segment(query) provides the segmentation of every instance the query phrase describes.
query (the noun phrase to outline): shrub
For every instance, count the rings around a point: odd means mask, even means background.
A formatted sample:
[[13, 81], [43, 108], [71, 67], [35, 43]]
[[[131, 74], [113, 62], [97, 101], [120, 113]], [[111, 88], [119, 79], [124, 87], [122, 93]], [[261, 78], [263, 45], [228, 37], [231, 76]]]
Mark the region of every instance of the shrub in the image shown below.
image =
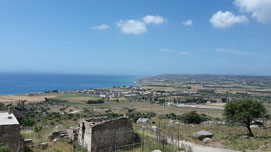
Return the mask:
[[199, 124], [204, 121], [207, 120], [207, 117], [202, 115], [199, 115], [196, 111], [192, 111], [190, 112], [185, 113], [181, 116], [181, 120], [185, 123], [190, 124]]
[[25, 152], [34, 152], [32, 149], [27, 146], [25, 146], [24, 151]]
[[172, 119], [176, 119], [177, 117], [177, 115], [173, 113], [165, 115], [168, 117], [166, 118]]
[[89, 100], [88, 99], [87, 104], [97, 104], [104, 103], [104, 100], [103, 99], [100, 99], [96, 100]]
[[36, 123], [36, 121], [32, 119], [23, 119], [22, 124], [22, 126], [25, 126], [23, 127], [28, 126], [34, 126]]
[[5, 104], [0, 102], [0, 110], [3, 111], [8, 109], [5, 105]]
[[8, 147], [9, 146], [4, 145], [4, 143], [0, 142], [0, 152], [10, 152], [10, 151]]
[[128, 113], [131, 113], [135, 111], [135, 109], [128, 109]]

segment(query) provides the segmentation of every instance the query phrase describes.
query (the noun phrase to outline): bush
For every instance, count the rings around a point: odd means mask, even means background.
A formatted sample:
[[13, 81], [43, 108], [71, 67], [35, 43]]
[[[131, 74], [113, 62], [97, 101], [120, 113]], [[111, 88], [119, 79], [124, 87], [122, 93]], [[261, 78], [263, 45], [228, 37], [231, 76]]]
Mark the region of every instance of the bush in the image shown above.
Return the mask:
[[166, 118], [172, 119], [173, 119], [173, 120], [177, 118], [177, 115], [173, 113], [165, 115], [168, 117]]
[[108, 113], [105, 115], [109, 118], [117, 118], [121, 116], [120, 114], [114, 113]]
[[181, 116], [181, 120], [185, 123], [190, 124], [199, 124], [204, 121], [207, 120], [207, 117], [202, 115], [199, 115], [196, 111], [192, 111], [190, 112], [185, 113]]
[[103, 99], [100, 99], [96, 100], [89, 100], [88, 99], [87, 104], [97, 104], [104, 103], [104, 100]]
[[25, 152], [34, 152], [32, 149], [27, 146], [25, 146], [24, 151]]
[[0, 102], [0, 110], [3, 111], [8, 109], [5, 105], [5, 104]]
[[27, 126], [34, 126], [36, 123], [36, 121], [32, 119], [23, 119], [22, 124], [22, 126], [26, 127]]
[[0, 143], [0, 152], [10, 152], [9, 148], [8, 147], [8, 146], [1, 142]]
[[135, 111], [135, 109], [128, 109], [128, 113], [131, 113]]

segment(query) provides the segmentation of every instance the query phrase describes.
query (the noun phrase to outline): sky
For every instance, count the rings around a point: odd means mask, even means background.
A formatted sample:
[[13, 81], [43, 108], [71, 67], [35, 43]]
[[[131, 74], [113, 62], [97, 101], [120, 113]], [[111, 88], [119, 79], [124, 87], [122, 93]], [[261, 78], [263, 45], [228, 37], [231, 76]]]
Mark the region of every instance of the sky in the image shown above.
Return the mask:
[[146, 75], [169, 74], [227, 74], [250, 75], [271, 75], [271, 0], [141, 0], [13, 0], [0, 0], [0, 72], [41, 72], [74, 73], [105, 74]]

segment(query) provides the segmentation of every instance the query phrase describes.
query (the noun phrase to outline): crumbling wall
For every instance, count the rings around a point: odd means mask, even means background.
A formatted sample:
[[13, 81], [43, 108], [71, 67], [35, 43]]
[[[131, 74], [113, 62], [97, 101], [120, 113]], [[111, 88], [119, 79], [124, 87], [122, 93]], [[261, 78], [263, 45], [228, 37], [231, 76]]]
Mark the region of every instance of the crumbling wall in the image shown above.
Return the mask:
[[80, 124], [80, 127], [79, 125], [80, 129], [78, 135], [78, 140], [79, 144], [83, 146], [83, 147], [89, 151], [91, 151], [91, 145], [92, 131], [92, 127], [91, 123], [86, 121], [82, 121]]
[[9, 146], [10, 151], [13, 152], [23, 152], [24, 150], [24, 140], [20, 133], [20, 126], [18, 125], [0, 125], [0, 142], [2, 142]]
[[126, 117], [121, 117], [116, 119], [110, 120], [104, 120], [101, 122], [95, 121], [97, 122], [81, 121], [80, 124], [80, 128], [78, 136], [78, 142], [90, 152], [105, 152], [112, 151], [118, 146], [129, 144], [133, 143], [133, 134], [132, 123], [130, 119]]

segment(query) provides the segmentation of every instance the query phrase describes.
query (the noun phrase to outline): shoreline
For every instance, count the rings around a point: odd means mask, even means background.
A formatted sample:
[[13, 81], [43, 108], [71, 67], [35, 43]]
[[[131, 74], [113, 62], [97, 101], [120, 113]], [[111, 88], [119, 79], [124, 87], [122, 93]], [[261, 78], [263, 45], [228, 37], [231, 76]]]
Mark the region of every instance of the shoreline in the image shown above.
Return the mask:
[[46, 75], [40, 74], [29, 74], [7, 73], [0, 75], [0, 96], [15, 95], [24, 95], [34, 93], [42, 93], [54, 90], [58, 90], [60, 92], [64, 92], [80, 90], [89, 89], [101, 89], [112, 88], [115, 86], [138, 86], [138, 80], [141, 76], [119, 75], [109, 75], [87, 74], [44, 74]]

